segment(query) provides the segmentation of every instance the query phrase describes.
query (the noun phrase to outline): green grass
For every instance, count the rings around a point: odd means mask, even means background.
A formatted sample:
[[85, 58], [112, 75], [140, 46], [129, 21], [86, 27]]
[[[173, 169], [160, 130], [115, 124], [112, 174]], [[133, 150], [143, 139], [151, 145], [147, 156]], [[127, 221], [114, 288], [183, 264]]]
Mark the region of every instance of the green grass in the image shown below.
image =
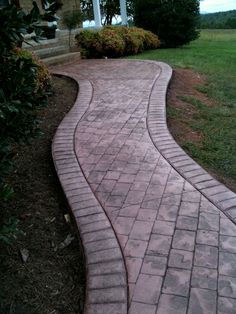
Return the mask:
[[200, 72], [208, 76], [209, 89], [208, 94], [220, 101], [235, 105], [236, 95], [236, 90], [235, 86], [236, 78], [236, 30], [203, 30], [201, 33], [200, 38], [186, 46], [180, 48], [170, 49], [160, 49], [146, 52], [129, 58], [135, 58], [142, 59], [163, 61], [169, 63], [172, 67], [176, 67], [192, 69]]
[[[203, 141], [201, 144], [201, 150], [195, 143], [185, 143], [184, 146], [192, 156], [204, 165], [224, 176], [224, 175], [236, 181], [236, 30], [202, 30], [199, 39], [184, 47], [173, 49], [161, 49], [146, 52], [134, 57], [140, 59], [145, 59], [162, 61], [166, 62], [175, 68], [184, 68], [191, 69], [205, 75], [207, 79], [206, 85], [199, 85], [195, 88], [214, 100], [215, 105], [211, 107], [203, 105], [199, 100], [190, 97], [182, 96], [185, 102], [198, 108], [191, 123], [191, 128], [200, 131], [203, 135]], [[184, 109], [183, 112], [178, 112], [177, 118], [181, 118], [181, 114], [184, 115]], [[168, 113], [173, 115], [173, 110]]]

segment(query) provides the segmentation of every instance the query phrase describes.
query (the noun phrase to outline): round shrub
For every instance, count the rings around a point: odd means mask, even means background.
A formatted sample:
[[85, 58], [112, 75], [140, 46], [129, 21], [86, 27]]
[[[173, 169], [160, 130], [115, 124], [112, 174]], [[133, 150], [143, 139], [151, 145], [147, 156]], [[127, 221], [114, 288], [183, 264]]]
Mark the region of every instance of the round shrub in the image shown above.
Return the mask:
[[129, 28], [125, 26], [107, 26], [99, 30], [84, 30], [79, 33], [76, 38], [78, 45], [81, 49], [82, 53], [87, 57], [120, 57], [124, 55], [133, 55], [141, 52], [148, 49], [155, 49], [160, 46], [160, 42], [157, 36], [150, 32], [136, 27]]
[[101, 57], [103, 50], [100, 32], [95, 30], [83, 30], [75, 36], [76, 40], [77, 40], [77, 44], [81, 49], [82, 55], [83, 57], [92, 58]]
[[101, 39], [102, 43], [103, 51], [103, 55], [109, 57], [113, 58], [117, 57], [121, 57], [124, 53], [125, 47], [125, 42], [118, 32], [117, 32], [113, 29], [104, 27], [100, 32]]
[[133, 42], [138, 46], [138, 50], [137, 53], [139, 53], [143, 52], [145, 45], [145, 32], [144, 30], [140, 28], [139, 28], [134, 27], [130, 28], [129, 32], [131, 36]]
[[131, 33], [130, 28], [129, 28], [125, 26], [112, 26], [108, 25], [110, 26], [106, 26], [106, 30], [107, 29], [111, 30], [117, 34], [122, 38], [125, 43], [125, 48], [123, 54], [126, 55], [133, 55], [138, 53], [139, 51], [140, 41], [135, 38]]
[[145, 35], [144, 48], [145, 50], [154, 49], [158, 49], [156, 48], [160, 47], [160, 41], [157, 35], [156, 35], [150, 31], [145, 31], [144, 35]]

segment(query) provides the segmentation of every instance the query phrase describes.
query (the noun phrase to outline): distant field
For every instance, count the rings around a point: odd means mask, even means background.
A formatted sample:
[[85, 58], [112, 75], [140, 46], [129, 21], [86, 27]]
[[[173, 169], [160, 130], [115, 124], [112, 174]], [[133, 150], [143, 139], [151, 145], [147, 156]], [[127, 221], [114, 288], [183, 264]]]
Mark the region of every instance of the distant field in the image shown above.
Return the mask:
[[[193, 105], [198, 103], [196, 119], [188, 121], [193, 130], [197, 130], [203, 134], [203, 139], [200, 146], [196, 143], [185, 143], [183, 146], [190, 154], [206, 167], [223, 175], [231, 178], [236, 181], [236, 30], [202, 30], [199, 39], [184, 47], [173, 49], [161, 49], [146, 52], [135, 57], [135, 58], [157, 60], [166, 62], [174, 68], [184, 68], [191, 69], [205, 75], [206, 79], [206, 84], [196, 87], [210, 98], [214, 100], [214, 106], [210, 107], [193, 100], [185, 100]], [[169, 115], [174, 115], [176, 119], [183, 119], [184, 112], [176, 114], [173, 110], [169, 110]]]
[[232, 40], [236, 41], [236, 29], [221, 29], [223, 30], [217, 29], [210, 29], [208, 30], [202, 30], [201, 33], [200, 40], [212, 41], [216, 41], [220, 42], [222, 41], [226, 42]]

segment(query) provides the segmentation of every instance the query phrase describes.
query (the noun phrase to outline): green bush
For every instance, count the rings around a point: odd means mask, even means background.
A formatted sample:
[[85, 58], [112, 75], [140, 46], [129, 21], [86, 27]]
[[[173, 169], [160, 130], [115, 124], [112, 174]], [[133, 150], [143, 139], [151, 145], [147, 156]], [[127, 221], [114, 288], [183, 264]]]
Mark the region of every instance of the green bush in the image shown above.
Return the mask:
[[15, 142], [28, 141], [31, 137], [37, 135], [39, 130], [38, 125], [37, 112], [39, 108], [47, 104], [48, 96], [51, 90], [51, 84], [50, 75], [45, 65], [29, 52], [20, 48], [15, 48], [0, 57], [0, 144], [0, 199], [7, 199], [10, 195], [11, 189], [6, 186], [5, 179], [12, 168], [12, 146]]
[[[47, 99], [51, 89], [51, 84], [50, 75], [46, 66], [28, 51], [19, 48], [15, 48], [0, 57], [0, 90], [0, 202], [9, 200], [13, 193], [13, 188], [6, 183], [7, 177], [13, 168], [14, 144], [22, 141], [26, 142], [32, 137], [39, 133], [37, 115], [38, 109], [47, 104]], [[0, 241], [9, 242], [18, 232], [14, 223], [0, 225]]]
[[198, 37], [199, 33], [197, 29], [199, 25], [199, 0], [182, 0], [174, 1], [152, 0], [136, 0], [134, 3], [134, 22], [136, 26], [141, 27], [154, 33], [157, 34], [161, 41], [163, 46], [170, 47], [177, 47], [188, 43]]
[[13, 194], [13, 189], [6, 184], [6, 178], [12, 169], [13, 146], [16, 142], [27, 141], [38, 132], [37, 109], [45, 104], [46, 105], [51, 82], [49, 73], [45, 65], [29, 52], [20, 48], [24, 39], [24, 35], [34, 31], [36, 35], [35, 41], [41, 33], [40, 24], [40, 20], [48, 20], [53, 21], [56, 10], [62, 6], [58, 1], [49, 0], [45, 13], [41, 15], [36, 2], [32, 2], [32, 10], [28, 13], [22, 10], [19, 5], [12, 4], [8, 5], [0, 10], [0, 18], [1, 22], [0, 35], [1, 39], [0, 46], [0, 202], [9, 198]]
[[[20, 48], [24, 40], [24, 35], [35, 32], [35, 41], [40, 35], [42, 30], [40, 24], [41, 20], [50, 21], [55, 20], [55, 13], [62, 5], [60, 0], [41, 0], [44, 5], [48, 4], [44, 14], [40, 14], [39, 8], [34, 0], [32, 3], [32, 10], [28, 13], [20, 8], [19, 2], [15, 1], [0, 10], [0, 19], [1, 23], [0, 34], [1, 41], [0, 42], [0, 203], [9, 199], [13, 193], [13, 188], [7, 184], [7, 177], [13, 168], [14, 145], [23, 141], [26, 142], [39, 132], [37, 115], [38, 109], [47, 103], [48, 98], [51, 88], [51, 82], [49, 73], [45, 65], [35, 56], [31, 53]], [[0, 241], [7, 242], [7, 239], [13, 238], [18, 231], [16, 223], [9, 220], [7, 223], [2, 212], [1, 217], [6, 224], [0, 225]]]
[[77, 43], [81, 50], [84, 56], [90, 58], [95, 58], [108, 57], [115, 58], [120, 57], [126, 55], [133, 55], [142, 52], [143, 50], [154, 49], [158, 48], [160, 46], [160, 42], [157, 36], [149, 31], [134, 27], [135, 28], [129, 28], [125, 26], [107, 26], [99, 30], [84, 30], [79, 33], [76, 37]]
[[37, 112], [39, 108], [46, 104], [51, 88], [51, 84], [50, 75], [45, 65], [29, 52], [20, 48], [15, 48], [6, 55], [1, 56], [0, 69], [0, 198], [7, 198], [9, 194], [4, 182], [5, 178], [12, 168], [11, 162], [12, 158], [12, 145], [16, 142], [27, 141], [30, 137], [35, 136], [38, 132], [38, 127]]
[[46, 67], [33, 55], [28, 51], [19, 48], [15, 48], [7, 55], [2, 57], [4, 62], [0, 64], [0, 123], [1, 127], [0, 132], [0, 139], [8, 138], [15, 141], [26, 140], [29, 136], [34, 134], [37, 127], [37, 109], [47, 103], [48, 93], [50, 89], [50, 76]]

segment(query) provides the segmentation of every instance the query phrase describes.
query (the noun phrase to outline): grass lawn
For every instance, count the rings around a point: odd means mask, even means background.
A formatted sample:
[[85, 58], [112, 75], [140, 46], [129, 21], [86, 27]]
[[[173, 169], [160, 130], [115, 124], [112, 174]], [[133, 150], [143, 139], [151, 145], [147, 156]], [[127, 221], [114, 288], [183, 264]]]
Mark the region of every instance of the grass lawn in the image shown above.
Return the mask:
[[149, 51], [131, 58], [147, 59], [167, 62], [175, 69], [181, 68], [190, 69], [199, 73], [205, 77], [205, 83], [194, 87], [199, 91], [212, 100], [213, 105], [207, 104], [193, 96], [186, 95], [182, 95], [181, 100], [185, 102], [187, 108], [189, 105], [193, 111], [192, 115], [186, 119], [185, 108], [180, 109], [170, 108], [168, 112], [169, 117], [182, 120], [195, 132], [201, 133], [201, 142], [189, 142], [180, 143], [197, 161], [210, 170], [217, 173], [223, 177], [228, 177], [232, 179], [236, 182], [236, 85], [236, 30], [202, 30], [199, 39], [184, 47], [173, 49], [161, 49], [153, 51]]

